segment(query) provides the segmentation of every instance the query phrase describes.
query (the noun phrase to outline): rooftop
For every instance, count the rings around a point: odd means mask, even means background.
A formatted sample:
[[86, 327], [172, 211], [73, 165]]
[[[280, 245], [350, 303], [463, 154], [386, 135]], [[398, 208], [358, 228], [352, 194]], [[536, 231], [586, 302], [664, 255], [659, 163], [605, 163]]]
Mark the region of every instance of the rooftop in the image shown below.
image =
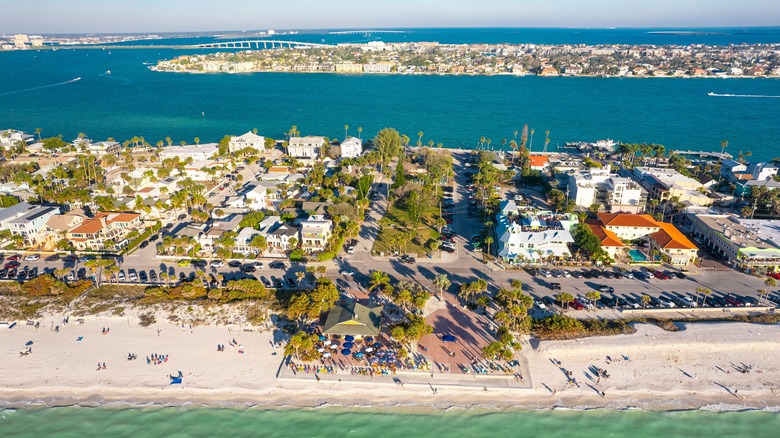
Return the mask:
[[657, 242], [659, 246], [665, 249], [691, 249], [696, 250], [699, 248], [694, 244], [673, 225], [669, 223], [664, 223], [662, 222], [657, 225], [660, 225], [661, 229], [650, 236]]
[[375, 336], [379, 335], [381, 326], [381, 318], [382, 306], [368, 307], [355, 301], [344, 304], [338, 304], [331, 309], [323, 326], [323, 334], [332, 334], [362, 336]]
[[659, 223], [654, 220], [650, 215], [644, 214], [605, 213], [599, 213], [598, 216], [599, 220], [606, 226], [634, 227], [655, 228], [659, 228]]

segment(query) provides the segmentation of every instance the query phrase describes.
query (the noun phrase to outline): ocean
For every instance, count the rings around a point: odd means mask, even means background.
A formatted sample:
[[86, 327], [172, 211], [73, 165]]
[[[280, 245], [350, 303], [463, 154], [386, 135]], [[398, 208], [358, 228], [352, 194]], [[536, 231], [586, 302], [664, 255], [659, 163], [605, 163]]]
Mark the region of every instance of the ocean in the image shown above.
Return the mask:
[[427, 408], [416, 410], [393, 408], [370, 409], [338, 408], [294, 409], [210, 409], [190, 407], [136, 408], [105, 407], [100, 408], [65, 407], [41, 409], [31, 408], [0, 412], [0, 434], [7, 438], [53, 436], [63, 438], [163, 436], [168, 437], [312, 437], [383, 437], [383, 438], [423, 436], [452, 438], [494, 436], [501, 437], [534, 436], [575, 438], [580, 437], [626, 437], [637, 438], [666, 436], [673, 437], [776, 437], [780, 421], [780, 414], [769, 412], [721, 412], [691, 411], [663, 412], [595, 410], [587, 411], [490, 411], [485, 409], [432, 411]]
[[[350, 125], [349, 135], [356, 135], [358, 126], [363, 128], [362, 138], [371, 138], [383, 127], [394, 127], [415, 141], [420, 130], [425, 144], [430, 140], [448, 147], [474, 148], [482, 137], [489, 138], [494, 149], [501, 148], [503, 139], [511, 140], [524, 123], [535, 129], [532, 150], [542, 150], [545, 131], [550, 130], [550, 150], [571, 141], [592, 141], [609, 138], [617, 141], [661, 143], [669, 149], [720, 150], [721, 140], [729, 140], [728, 152], [752, 151], [754, 159], [770, 159], [780, 154], [780, 81], [773, 79], [572, 78], [568, 77], [343, 75], [262, 73], [230, 75], [224, 74], [197, 75], [153, 72], [147, 68], [158, 60], [203, 50], [177, 50], [157, 48], [153, 45], [177, 40], [148, 41], [149, 49], [78, 50], [68, 49], [0, 53], [0, 129], [13, 128], [31, 132], [41, 127], [43, 136], [61, 135], [70, 142], [81, 131], [97, 141], [110, 137], [121, 141], [139, 135], [152, 144], [169, 136], [175, 142], [216, 141], [228, 134], [237, 135], [255, 128], [262, 134], [280, 139], [294, 124], [302, 134], [344, 138], [344, 125]], [[750, 28], [746, 29], [411, 29], [398, 34], [334, 35], [319, 32], [278, 37], [304, 41], [347, 42], [373, 39], [456, 42], [619, 43], [729, 44], [743, 42], [780, 42], [780, 28]], [[184, 40], [188, 43], [214, 40], [213, 36]]]

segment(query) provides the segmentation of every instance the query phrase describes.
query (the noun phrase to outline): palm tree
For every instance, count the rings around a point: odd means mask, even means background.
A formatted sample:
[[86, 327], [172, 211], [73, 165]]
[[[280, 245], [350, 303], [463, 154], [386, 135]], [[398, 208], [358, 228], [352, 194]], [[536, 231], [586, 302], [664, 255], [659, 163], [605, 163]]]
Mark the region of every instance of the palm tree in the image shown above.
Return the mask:
[[706, 304], [706, 299], [708, 296], [712, 294], [712, 290], [708, 288], [702, 287], [697, 287], [696, 290], [697, 295], [701, 294], [700, 295], [704, 298], [702, 298], [701, 307], [704, 307]]
[[420, 147], [421, 147], [422, 143], [423, 132], [421, 131], [419, 131], [418, 134], [418, 139], [417, 146]]
[[491, 244], [495, 241], [494, 240], [492, 236], [487, 236], [484, 241], [485, 244], [487, 248], [486, 255], [490, 255]]
[[551, 131], [547, 130], [545, 132], [546, 138], [545, 136], [544, 152], [547, 152], [547, 148], [550, 141], [549, 136], [550, 132]]
[[346, 140], [348, 137], [348, 131], [349, 127], [346, 123], [344, 126], [345, 132], [344, 140]]
[[35, 128], [34, 132], [38, 135], [38, 139], [40, 143], [41, 140], [41, 132], [42, 132], [41, 128]]
[[767, 289], [758, 289], [757, 291], [759, 298], [759, 306], [763, 300], [765, 300], [768, 294], [769, 293]]
[[433, 282], [434, 286], [438, 287], [440, 291], [439, 298], [442, 300], [443, 290], [449, 288], [451, 282], [445, 273], [436, 274]]
[[563, 292], [561, 293], [556, 294], [556, 300], [561, 303], [562, 309], [562, 311], [565, 311], [568, 306], [568, 304], [574, 301], [574, 297], [571, 294]]
[[530, 137], [529, 152], [532, 150], [533, 140], [533, 136], [535, 132], [535, 131], [532, 127], [530, 130]]
[[361, 138], [361, 134], [363, 129], [362, 127], [358, 127], [357, 130], [358, 130], [359, 138], [358, 136], [359, 140]]
[[390, 283], [390, 279], [387, 273], [380, 271], [376, 270], [371, 273], [368, 291], [369, 293], [375, 289], [380, 287], [383, 288]]
[[597, 291], [591, 291], [585, 294], [586, 298], [589, 300], [595, 305], [595, 302], [599, 300], [601, 297], [599, 292]]
[[647, 306], [651, 301], [651, 297], [648, 295], [644, 295], [641, 297], [642, 305], [643, 303], [643, 308], [646, 308]]

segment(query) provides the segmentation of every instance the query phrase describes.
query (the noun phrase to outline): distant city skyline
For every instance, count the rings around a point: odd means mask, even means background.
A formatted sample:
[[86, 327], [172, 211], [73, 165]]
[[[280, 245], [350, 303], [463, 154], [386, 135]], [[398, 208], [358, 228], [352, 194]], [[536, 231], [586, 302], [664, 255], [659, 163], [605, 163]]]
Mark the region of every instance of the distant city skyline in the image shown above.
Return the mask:
[[393, 28], [450, 27], [690, 27], [780, 26], [780, 2], [764, 0], [659, 0], [637, 4], [623, 0], [559, 0], [552, 2], [521, 0], [399, 0], [379, 2], [367, 2], [360, 0], [344, 0], [337, 3], [318, 0], [290, 0], [283, 2], [273, 2], [245, 0], [133, 0], [102, 1], [88, 0], [38, 0], [34, 1], [0, 0], [0, 12], [4, 18], [2, 33], [147, 33], [274, 29]]

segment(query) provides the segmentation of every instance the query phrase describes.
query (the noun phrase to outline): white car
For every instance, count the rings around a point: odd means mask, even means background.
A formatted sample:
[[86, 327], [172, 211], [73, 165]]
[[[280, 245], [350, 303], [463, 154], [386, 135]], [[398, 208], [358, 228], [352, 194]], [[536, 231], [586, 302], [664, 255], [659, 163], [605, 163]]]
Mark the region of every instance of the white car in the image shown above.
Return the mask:
[[355, 245], [350, 245], [347, 249], [347, 251], [346, 252], [351, 255], [352, 254], [354, 254], [355, 250]]
[[210, 263], [212, 267], [221, 267], [225, 264], [224, 263], [221, 259], [216, 259], [218, 260], [214, 260]]
[[569, 271], [565, 270], [561, 270], [563, 277], [568, 278], [572, 277], [571, 276], [571, 273]]
[[697, 304], [695, 300], [690, 296], [689, 295], [685, 295], [684, 297], [683, 295], [683, 299], [689, 306], [690, 307], [697, 307]]
[[534, 302], [538, 308], [542, 310], [546, 310], [547, 308], [545, 304], [540, 300], [534, 300]]
[[24, 260], [27, 261], [35, 261], [39, 259], [40, 259], [40, 255], [36, 254], [31, 254], [26, 256], [25, 256]]
[[670, 300], [666, 298], [662, 297], [659, 298], [659, 303], [660, 303], [662, 307], [673, 308], [677, 306]]
[[541, 269], [537, 272], [543, 277], [548, 278], [552, 276], [552, 274], [549, 270], [543, 269]]
[[344, 276], [350, 276], [354, 275], [354, 271], [350, 269], [343, 269], [339, 271], [340, 274]]
[[118, 279], [120, 282], [125, 280], [125, 275], [124, 271], [119, 271], [118, 275]]

